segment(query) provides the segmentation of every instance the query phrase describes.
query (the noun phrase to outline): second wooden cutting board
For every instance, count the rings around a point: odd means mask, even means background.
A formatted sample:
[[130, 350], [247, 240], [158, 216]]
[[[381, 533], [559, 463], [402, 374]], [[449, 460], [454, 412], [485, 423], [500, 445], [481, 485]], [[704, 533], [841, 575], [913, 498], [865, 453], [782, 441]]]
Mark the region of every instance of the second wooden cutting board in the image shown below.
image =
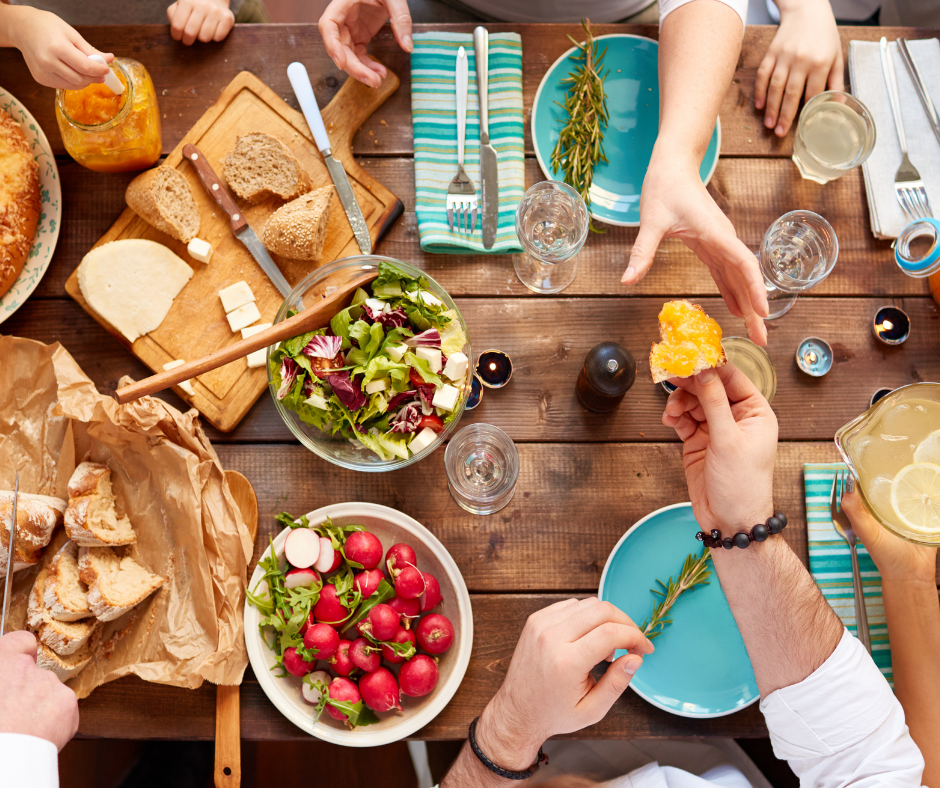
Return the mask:
[[[219, 98], [163, 162], [179, 171], [189, 182], [200, 211], [201, 225], [199, 237], [211, 243], [215, 251], [208, 266], [191, 259], [182, 243], [152, 227], [128, 208], [95, 246], [119, 239], [142, 238], [164, 244], [193, 267], [194, 275], [174, 301], [168, 316], [157, 329], [131, 343], [85, 303], [74, 271], [66, 284], [67, 293], [156, 373], [174, 359], [197, 359], [241, 339], [241, 334], [231, 332], [217, 291], [240, 280], [247, 281], [256, 297], [263, 322], [271, 322], [284, 299], [240, 241], [231, 234], [229, 219], [206, 193], [192, 167], [183, 158], [181, 151], [186, 142], [198, 146], [221, 177], [223, 160], [234, 147], [237, 136], [260, 130], [283, 140], [309, 174], [314, 188], [333, 183], [302, 114], [289, 106], [254, 75], [243, 71], [222, 92]], [[322, 112], [336, 158], [344, 164], [375, 245], [403, 211], [403, 202], [358, 166], [352, 155], [351, 138], [366, 119], [397, 89], [400, 80], [390, 71], [380, 87], [373, 90], [350, 78]], [[195, 396], [176, 391], [218, 429], [229, 432], [238, 424], [268, 385], [265, 368], [248, 369], [246, 360], [242, 359], [199, 376], [193, 382]], [[360, 253], [339, 199], [334, 195], [324, 252], [320, 262], [291, 261], [272, 255], [291, 285], [328, 261]], [[252, 205], [238, 201], [250, 225], [260, 234], [265, 221], [284, 201], [274, 198]]]

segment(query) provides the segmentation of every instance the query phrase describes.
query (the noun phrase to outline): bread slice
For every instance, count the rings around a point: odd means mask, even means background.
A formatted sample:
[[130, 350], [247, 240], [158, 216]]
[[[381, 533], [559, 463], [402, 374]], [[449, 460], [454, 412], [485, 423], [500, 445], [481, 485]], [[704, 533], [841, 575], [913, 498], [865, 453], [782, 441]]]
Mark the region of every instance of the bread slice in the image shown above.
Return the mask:
[[64, 519], [66, 530], [70, 538], [79, 546], [114, 546], [127, 545], [136, 542], [136, 535], [130, 522], [126, 516], [118, 516], [111, 484], [111, 471], [106, 465], [90, 462], [83, 462], [78, 466], [70, 479], [68, 487], [70, 499]]
[[650, 356], [650, 367], [654, 383], [658, 383], [671, 378], [684, 378], [693, 376], [710, 367], [720, 367], [728, 361], [721, 343], [722, 331], [718, 323], [707, 315], [701, 307], [688, 301], [678, 300], [665, 303], [659, 315], [661, 342], [652, 345]]
[[229, 186], [239, 197], [253, 204], [273, 195], [289, 200], [307, 192], [310, 186], [308, 177], [286, 145], [277, 138], [261, 132], [254, 132], [237, 137], [235, 148], [226, 158], [223, 164], [223, 174]]
[[326, 237], [334, 190], [333, 186], [325, 186], [299, 197], [277, 209], [267, 220], [262, 231], [262, 241], [267, 249], [286, 258], [315, 261], [320, 259]]
[[151, 225], [186, 244], [199, 234], [200, 217], [197, 205], [188, 182], [184, 176], [174, 168], [163, 165], [142, 173], [129, 183], [124, 197], [128, 206]]
[[72, 655], [64, 656], [58, 654], [43, 643], [38, 643], [37, 658], [37, 667], [53, 671], [62, 682], [66, 682], [82, 671], [88, 664], [94, 655], [94, 651], [99, 637], [96, 632], [88, 642]]
[[69, 539], [50, 562], [43, 595], [43, 603], [50, 616], [57, 621], [69, 622], [91, 617], [92, 613], [88, 603], [87, 590], [80, 581], [78, 566], [78, 545]]
[[6, 293], [18, 279], [32, 248], [35, 235], [42, 210], [39, 167], [22, 127], [10, 114], [0, 108], [0, 298]]
[[[14, 552], [13, 573], [34, 565], [39, 562], [43, 550], [49, 543], [56, 525], [61, 524], [68, 502], [54, 497], [20, 492], [17, 499], [17, 534]], [[5, 577], [7, 570], [13, 507], [13, 491], [0, 491], [0, 577]]]
[[88, 586], [88, 598], [90, 607], [97, 618], [102, 621], [110, 621], [116, 619], [147, 598], [163, 584], [164, 580], [141, 566], [129, 556], [121, 557], [110, 548], [82, 547], [79, 553], [79, 572], [81, 580]]
[[27, 609], [27, 627], [37, 634], [39, 641], [51, 649], [59, 656], [70, 656], [78, 652], [89, 640], [92, 635], [100, 625], [99, 621], [93, 618], [85, 621], [66, 622], [53, 619], [44, 605], [45, 586], [50, 571], [44, 567], [37, 576], [30, 594]]

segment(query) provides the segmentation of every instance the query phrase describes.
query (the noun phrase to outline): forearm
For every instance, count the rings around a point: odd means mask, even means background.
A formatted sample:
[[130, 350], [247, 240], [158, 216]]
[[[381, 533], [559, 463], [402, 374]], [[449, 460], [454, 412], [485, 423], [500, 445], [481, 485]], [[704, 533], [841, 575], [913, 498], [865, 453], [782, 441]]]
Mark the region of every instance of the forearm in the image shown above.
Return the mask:
[[18, 47], [19, 36], [18, 28], [22, 23], [23, 19], [28, 17], [32, 13], [34, 9], [26, 6], [11, 6], [0, 2], [0, 47]]

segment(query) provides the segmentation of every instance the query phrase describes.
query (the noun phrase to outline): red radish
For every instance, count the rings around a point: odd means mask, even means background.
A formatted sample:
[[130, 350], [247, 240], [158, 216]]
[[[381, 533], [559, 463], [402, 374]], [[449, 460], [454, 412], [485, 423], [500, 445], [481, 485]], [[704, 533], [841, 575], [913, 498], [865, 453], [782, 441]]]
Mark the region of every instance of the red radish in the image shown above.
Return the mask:
[[313, 705], [319, 704], [323, 693], [327, 691], [331, 679], [325, 670], [312, 671], [302, 685], [302, 693], [304, 700]]
[[326, 660], [333, 656], [340, 644], [340, 639], [336, 630], [330, 625], [323, 623], [315, 623], [307, 629], [304, 635], [304, 647], [312, 651], [318, 660]]
[[405, 565], [396, 578], [394, 583], [396, 594], [405, 599], [417, 599], [425, 592], [425, 582], [422, 574], [414, 565]]
[[333, 548], [331, 540], [326, 537], [319, 537], [319, 555], [313, 567], [319, 572], [325, 574], [336, 570], [342, 562], [342, 557], [340, 553]]
[[284, 545], [285, 557], [292, 566], [299, 569], [304, 569], [314, 565], [320, 555], [320, 540], [315, 531], [302, 527], [293, 529], [286, 537]]
[[283, 657], [283, 664], [288, 673], [295, 676], [302, 677], [313, 671], [316, 666], [316, 660], [307, 661], [302, 658], [295, 647], [290, 647], [285, 650]]
[[399, 543], [389, 548], [386, 554], [385, 561], [390, 578], [394, 580], [402, 569], [408, 564], [415, 565], [417, 561], [416, 555], [413, 549], [407, 544]]
[[370, 532], [357, 532], [350, 533], [345, 544], [345, 555], [348, 560], [361, 564], [363, 568], [367, 570], [374, 569], [382, 559], [382, 545], [378, 538]]
[[403, 625], [407, 628], [410, 624], [410, 619], [417, 618], [420, 614], [420, 602], [416, 599], [404, 599], [397, 595], [387, 603], [403, 617]]
[[299, 635], [303, 637], [310, 626], [316, 624], [313, 610], [311, 610], [306, 620], [299, 631]]
[[431, 614], [421, 620], [416, 629], [417, 640], [422, 649], [433, 655], [438, 655], [447, 651], [453, 642], [455, 631], [452, 623], [445, 616], [438, 614]]
[[438, 605], [442, 600], [442, 594], [439, 582], [431, 573], [422, 572], [425, 583], [425, 592], [419, 597], [421, 608], [421, 612], [428, 612]]
[[356, 626], [361, 634], [370, 636], [377, 641], [385, 641], [393, 637], [400, 625], [400, 615], [388, 604], [381, 603], [371, 609], [367, 617]]
[[[403, 644], [416, 644], [416, 636], [410, 629], [400, 628], [389, 642]], [[381, 649], [383, 658], [388, 662], [392, 664], [400, 664], [406, 660], [406, 657], [397, 655], [391, 647], [387, 643], [382, 645]]]
[[355, 668], [355, 666], [350, 659], [350, 653], [351, 641], [341, 639], [338, 647], [336, 651], [329, 661], [333, 669], [339, 676], [348, 677]]
[[439, 670], [436, 661], [427, 655], [418, 654], [404, 664], [399, 671], [399, 680], [402, 693], [411, 697], [422, 697], [430, 693], [437, 685], [439, 678]]
[[385, 577], [379, 569], [363, 570], [354, 576], [354, 583], [361, 593], [363, 601], [367, 600], [378, 588], [380, 583]]
[[345, 721], [349, 715], [334, 708], [329, 701], [331, 700], [347, 702], [354, 704], [359, 702], [361, 699], [360, 693], [355, 683], [349, 679], [344, 677], [337, 677], [331, 682], [328, 689], [328, 699], [325, 707], [330, 716], [339, 721]]
[[400, 690], [394, 676], [385, 668], [380, 668], [362, 677], [359, 682], [359, 688], [362, 699], [367, 706], [377, 712], [385, 712], [393, 710], [402, 711]]
[[285, 574], [284, 587], [288, 590], [300, 587], [307, 587], [319, 584], [320, 578], [314, 570], [309, 568], [295, 568], [290, 570]]
[[354, 665], [365, 673], [369, 673], [373, 672], [379, 668], [381, 663], [381, 656], [380, 649], [371, 645], [369, 641], [364, 638], [359, 638], [351, 644], [349, 651], [349, 656], [350, 660]]
[[350, 617], [351, 612], [344, 607], [338, 596], [335, 585], [325, 584], [313, 609], [314, 616], [317, 621], [335, 626], [343, 622]]

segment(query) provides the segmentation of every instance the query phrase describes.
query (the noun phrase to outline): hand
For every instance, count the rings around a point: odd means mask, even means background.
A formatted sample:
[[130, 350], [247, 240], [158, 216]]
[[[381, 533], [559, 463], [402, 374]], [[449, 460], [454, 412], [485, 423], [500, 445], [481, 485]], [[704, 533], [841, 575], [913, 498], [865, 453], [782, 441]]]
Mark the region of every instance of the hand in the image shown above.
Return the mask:
[[366, 54], [366, 46], [386, 21], [390, 21], [395, 38], [403, 50], [410, 53], [413, 49], [411, 17], [406, 0], [332, 0], [321, 17], [318, 26], [326, 49], [336, 66], [361, 82], [371, 87], [378, 87], [387, 73], [386, 68]]
[[[632, 677], [642, 664], [642, 655], [652, 653], [654, 647], [628, 616], [609, 603], [591, 598], [559, 602], [530, 615], [521, 635], [502, 686], [486, 708], [477, 727], [477, 740], [486, 755], [503, 768], [522, 770], [534, 763], [539, 746], [551, 736], [577, 731], [602, 719], [627, 687]], [[611, 658], [616, 649], [625, 649], [629, 652], [612, 663], [597, 682], [589, 672], [600, 662]]]
[[695, 519], [706, 533], [717, 528], [725, 536], [763, 522], [773, 513], [773, 477], [777, 438], [777, 423], [773, 411], [748, 378], [730, 363], [717, 369], [707, 369], [694, 378], [672, 380], [681, 387], [670, 395], [662, 420], [663, 424], [674, 428], [683, 445], [683, 459]]
[[840, 91], [844, 89], [844, 66], [841, 41], [831, 8], [827, 0], [796, 0], [788, 5], [781, 2], [781, 20], [776, 34], [758, 69], [755, 86], [755, 106], [757, 110], [765, 110], [764, 125], [780, 138], [787, 134], [796, 115], [803, 94], [807, 100], [827, 89]]
[[672, 151], [665, 153], [654, 149], [641, 192], [641, 226], [630, 255], [629, 265], [622, 278], [622, 283], [632, 285], [639, 281], [651, 267], [658, 247], [664, 238], [678, 237], [707, 265], [732, 315], [745, 319], [749, 337], [759, 345], [765, 345], [767, 340], [766, 329], [761, 318], [769, 315], [765, 286], [756, 257], [737, 237], [733, 226], [708, 193], [701, 180], [695, 158]]
[[855, 488], [855, 478], [849, 477], [842, 499], [842, 507], [849, 519], [857, 536], [869, 552], [884, 580], [925, 582], [934, 588], [936, 581], [937, 548], [916, 545], [893, 534], [876, 521], [866, 508]]
[[14, 631], [0, 638], [0, 733], [16, 733], [34, 736], [52, 742], [60, 751], [76, 733], [79, 719], [76, 695], [51, 672], [37, 667], [36, 661], [37, 645], [35, 637], [30, 632]]
[[192, 45], [197, 39], [202, 42], [223, 41], [233, 28], [235, 19], [227, 0], [178, 0], [167, 7], [167, 15], [171, 28], [171, 35], [174, 40], [180, 41], [187, 46]]

